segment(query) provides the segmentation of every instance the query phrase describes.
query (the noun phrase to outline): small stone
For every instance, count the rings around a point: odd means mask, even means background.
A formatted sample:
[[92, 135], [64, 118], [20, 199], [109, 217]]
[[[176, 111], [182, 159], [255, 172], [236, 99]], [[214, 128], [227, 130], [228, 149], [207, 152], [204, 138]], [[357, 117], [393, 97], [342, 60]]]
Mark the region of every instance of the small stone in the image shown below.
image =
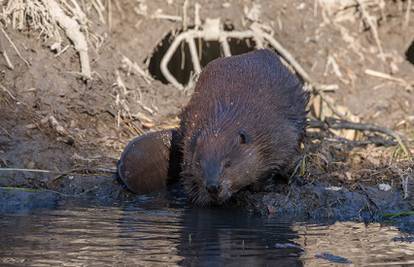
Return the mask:
[[148, 129], [155, 127], [155, 124], [153, 123], [147, 122], [143, 122], [142, 124], [143, 128]]
[[342, 190], [342, 187], [332, 186], [328, 187], [327, 187], [324, 189], [331, 191], [338, 191]]
[[388, 191], [392, 189], [392, 188], [389, 184], [381, 183], [383, 184], [378, 184], [378, 186], [379, 190], [384, 191]]
[[302, 3], [297, 6], [297, 10], [304, 10], [306, 8], [306, 4], [304, 3]]
[[59, 53], [61, 50], [61, 44], [60, 42], [56, 42], [51, 45], [50, 46], [51, 51], [57, 53]]
[[44, 117], [44, 118], [39, 121], [41, 122], [39, 123], [44, 124], [48, 123], [49, 119], [48, 117]]
[[36, 124], [27, 124], [26, 127], [28, 129], [33, 129], [37, 127]]

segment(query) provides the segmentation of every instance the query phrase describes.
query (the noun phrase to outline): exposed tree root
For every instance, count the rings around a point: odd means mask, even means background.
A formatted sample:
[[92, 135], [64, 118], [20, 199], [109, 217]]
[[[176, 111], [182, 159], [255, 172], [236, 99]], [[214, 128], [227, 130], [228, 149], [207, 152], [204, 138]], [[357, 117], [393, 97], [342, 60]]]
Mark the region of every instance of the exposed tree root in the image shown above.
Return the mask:
[[330, 129], [349, 129], [361, 131], [365, 131], [381, 133], [391, 137], [400, 145], [403, 150], [405, 154], [411, 158], [412, 154], [408, 147], [406, 140], [396, 132], [388, 128], [375, 125], [371, 124], [361, 123], [357, 123], [344, 120], [340, 120], [332, 118], [327, 118], [323, 121], [315, 120], [309, 120], [309, 128]]
[[[0, 29], [2, 33], [3, 33], [5, 37], [9, 42], [10, 44], [16, 52], [17, 54], [25, 64], [26, 64], [29, 68], [30, 64], [21, 54], [19, 50], [11, 39], [3, 28], [2, 26]], [[5, 56], [7, 62], [7, 54], [4, 54], [6, 52], [3, 53]]]
[[48, 9], [53, 19], [58, 23], [61, 28], [63, 28], [68, 38], [73, 42], [74, 46], [78, 53], [80, 57], [81, 70], [82, 76], [87, 79], [91, 79], [91, 72], [88, 53], [88, 48], [86, 39], [84, 35], [81, 31], [80, 26], [77, 21], [69, 17], [65, 13], [59, 5], [55, 0], [42, 0], [45, 5]]

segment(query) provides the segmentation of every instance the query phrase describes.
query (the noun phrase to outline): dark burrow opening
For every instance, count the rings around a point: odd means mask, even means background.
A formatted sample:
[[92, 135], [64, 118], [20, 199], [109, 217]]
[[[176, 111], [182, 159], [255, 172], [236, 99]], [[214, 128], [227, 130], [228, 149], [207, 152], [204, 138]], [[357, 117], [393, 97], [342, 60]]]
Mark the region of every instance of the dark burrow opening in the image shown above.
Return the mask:
[[[178, 82], [185, 85], [189, 82], [190, 78], [194, 72], [189, 48], [187, 42], [182, 42], [172, 57], [168, 65], [168, 69]], [[161, 71], [160, 66], [162, 58], [165, 54], [177, 35], [178, 34], [170, 31], [155, 48], [150, 58], [145, 60], [149, 62], [149, 72], [154, 78], [164, 83], [168, 83]], [[219, 57], [224, 55], [221, 47], [219, 41], [206, 41], [203, 39], [195, 39], [196, 46], [201, 65], [203, 67], [209, 62]], [[252, 38], [238, 39], [230, 38], [228, 40], [232, 56], [233, 55], [237, 55], [249, 52], [255, 50], [255, 43]]]
[[407, 60], [412, 64], [414, 64], [414, 39], [411, 43], [411, 44], [406, 51], [405, 55]]

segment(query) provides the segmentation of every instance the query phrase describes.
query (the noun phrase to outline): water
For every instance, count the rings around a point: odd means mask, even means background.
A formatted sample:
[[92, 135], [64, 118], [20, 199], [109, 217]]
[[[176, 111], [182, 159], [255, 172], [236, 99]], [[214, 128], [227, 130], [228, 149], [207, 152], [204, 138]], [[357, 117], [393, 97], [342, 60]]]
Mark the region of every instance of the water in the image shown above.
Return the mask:
[[151, 203], [151, 199], [139, 203], [126, 203], [109, 206], [66, 203], [60, 205], [55, 209], [46, 209], [23, 213], [2, 214], [0, 218], [0, 266], [7, 266], [173, 266], [177, 265], [210, 266], [382, 266], [414, 265], [414, 236], [400, 231], [396, 227], [350, 222], [338, 222], [330, 224], [315, 224], [285, 221], [280, 218], [253, 215], [241, 210], [233, 209], [204, 209], [179, 206], [175, 207], [165, 203]]

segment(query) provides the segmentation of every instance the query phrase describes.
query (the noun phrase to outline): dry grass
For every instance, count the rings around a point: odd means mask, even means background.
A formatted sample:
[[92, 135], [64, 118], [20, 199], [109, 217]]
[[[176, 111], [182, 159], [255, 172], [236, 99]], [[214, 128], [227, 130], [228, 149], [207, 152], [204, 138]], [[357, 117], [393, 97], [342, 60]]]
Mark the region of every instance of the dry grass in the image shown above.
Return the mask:
[[[80, 74], [87, 79], [91, 79], [91, 70], [89, 65], [88, 46], [88, 36], [95, 40], [96, 47], [100, 39], [98, 36], [90, 32], [89, 27], [89, 21], [85, 13], [76, 0], [4, 0], [0, 2], [0, 7], [3, 11], [0, 15], [0, 21], [3, 21], [5, 26], [9, 26], [20, 31], [29, 31], [38, 34], [38, 38], [53, 43], [50, 47], [55, 53], [60, 54], [66, 50], [68, 46], [64, 44], [69, 39], [74, 48], [79, 53], [81, 68]], [[99, 0], [89, 1], [89, 5], [96, 5]], [[101, 8], [96, 10], [101, 12]]]
[[1, 16], [6, 25], [11, 25], [12, 28], [22, 31], [30, 29], [31, 30], [39, 33], [39, 37], [45, 39], [53, 38], [57, 41], [63, 41], [57, 24], [52, 17], [49, 11], [41, 0], [3, 0], [0, 5], [3, 9]]
[[320, 140], [314, 139], [310, 140], [306, 146], [305, 167], [302, 166], [302, 172], [307, 179], [314, 180], [325, 181], [335, 185], [345, 185], [352, 188], [361, 184], [375, 184], [385, 183], [393, 185], [403, 185], [403, 182], [410, 179], [414, 179], [414, 170], [413, 172], [414, 161], [399, 150], [399, 147], [391, 146], [387, 147], [371, 145], [361, 146], [356, 146], [349, 144], [345, 144], [325, 137]]

